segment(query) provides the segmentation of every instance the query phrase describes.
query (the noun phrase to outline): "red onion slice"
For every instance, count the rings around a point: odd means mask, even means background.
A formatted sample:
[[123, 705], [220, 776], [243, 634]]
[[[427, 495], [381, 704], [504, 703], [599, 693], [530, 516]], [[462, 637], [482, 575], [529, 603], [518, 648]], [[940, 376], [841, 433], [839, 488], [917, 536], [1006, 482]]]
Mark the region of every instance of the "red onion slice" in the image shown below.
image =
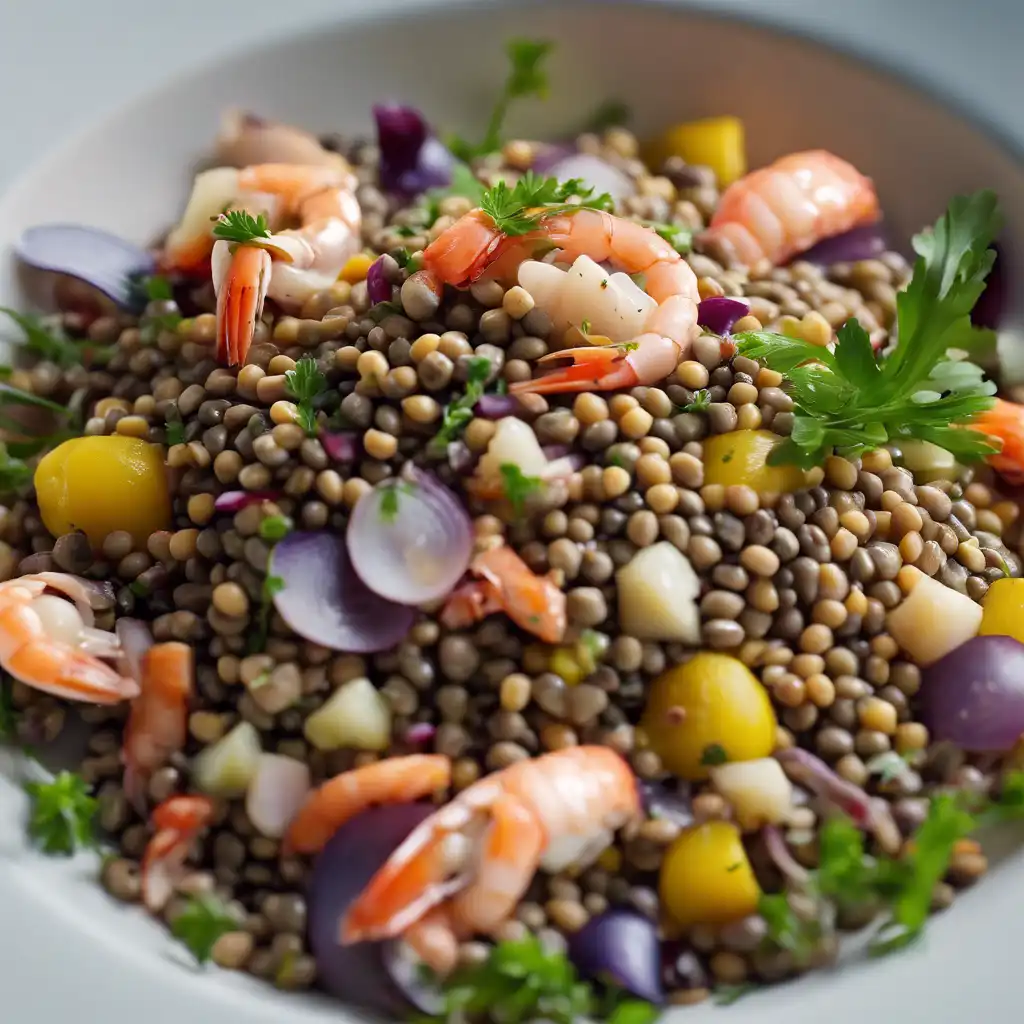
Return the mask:
[[213, 508], [218, 512], [235, 513], [251, 505], [261, 503], [265, 501], [278, 501], [282, 496], [280, 491], [227, 491], [217, 496]]
[[793, 261], [803, 261], [825, 266], [837, 263], [854, 262], [876, 258], [884, 253], [888, 248], [887, 241], [880, 222], [854, 228], [849, 231], [822, 240], [804, 252], [796, 256]]
[[275, 608], [291, 629], [305, 639], [331, 649], [351, 653], [374, 653], [392, 648], [405, 637], [415, 618], [413, 609], [384, 599], [364, 585], [353, 569], [343, 537], [325, 532], [294, 531], [276, 544], [271, 555], [269, 574], [280, 578], [284, 584], [274, 595]]
[[384, 480], [359, 501], [350, 518], [347, 535], [349, 553], [356, 573], [370, 589], [389, 600], [408, 605], [418, 605], [447, 596], [466, 572], [472, 556], [473, 532], [471, 520], [456, 495], [430, 474], [418, 473], [412, 480]]
[[507, 394], [503, 395], [490, 393], [482, 395], [473, 408], [474, 414], [482, 418], [495, 420], [516, 415], [522, 411], [522, 406], [517, 396]]
[[391, 300], [392, 288], [385, 275], [382, 256], [373, 262], [368, 269], [366, 277], [367, 290], [370, 301], [374, 305]]
[[358, 454], [359, 443], [357, 434], [351, 433], [322, 431], [319, 436], [322, 445], [329, 458], [336, 462], [345, 463], [354, 461]]
[[730, 332], [736, 321], [747, 315], [750, 309], [749, 303], [741, 299], [719, 296], [707, 298], [701, 301], [698, 306], [698, 323], [714, 334], [722, 336]]

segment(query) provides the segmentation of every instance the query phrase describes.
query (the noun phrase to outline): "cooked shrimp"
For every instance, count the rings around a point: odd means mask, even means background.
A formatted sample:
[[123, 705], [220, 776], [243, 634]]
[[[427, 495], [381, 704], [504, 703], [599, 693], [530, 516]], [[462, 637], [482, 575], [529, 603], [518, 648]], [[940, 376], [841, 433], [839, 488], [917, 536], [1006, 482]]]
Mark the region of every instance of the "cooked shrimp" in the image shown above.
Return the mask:
[[484, 551], [475, 557], [469, 571], [483, 579], [462, 584], [450, 595], [440, 615], [442, 623], [450, 629], [464, 628], [498, 611], [503, 611], [521, 628], [538, 636], [547, 643], [559, 643], [563, 637], [566, 626], [566, 595], [550, 577], [534, 574], [510, 546], [504, 545]]
[[749, 266], [765, 258], [777, 265], [823, 240], [879, 219], [879, 204], [873, 183], [846, 161], [825, 150], [810, 150], [787, 155], [768, 166], [750, 173], [725, 189], [707, 230], [700, 236], [702, 241], [721, 242], [734, 250], [738, 261]]
[[183, 749], [187, 738], [188, 707], [193, 691], [193, 652], [188, 645], [177, 642], [166, 642], [152, 646], [142, 658], [141, 691], [133, 703], [124, 734], [122, 757], [125, 767], [123, 788], [136, 809], [144, 805], [145, 786], [152, 773], [165, 765], [171, 755]]
[[312, 165], [344, 166], [344, 159], [337, 153], [325, 149], [313, 134], [289, 124], [271, 121], [247, 112], [235, 109], [225, 112], [216, 141], [215, 156], [218, 165], [240, 167], [266, 163], [282, 163]]
[[970, 426], [1001, 442], [1001, 451], [987, 457], [988, 463], [1013, 485], [1024, 484], [1024, 405], [997, 398], [993, 407], [975, 418]]
[[[265, 298], [270, 297], [284, 307], [294, 309], [335, 282], [346, 261], [360, 249], [361, 210], [355, 196], [356, 179], [343, 161], [335, 165], [261, 164], [242, 169], [218, 168], [199, 175], [181, 223], [168, 237], [163, 256], [169, 268], [194, 269], [210, 257], [214, 287], [218, 297], [217, 357], [233, 366], [245, 360]], [[273, 227], [294, 219], [300, 227], [278, 231], [270, 237], [242, 245], [212, 238], [212, 220], [229, 207], [242, 208], [253, 214], [264, 213]]]
[[[87, 626], [82, 611], [67, 599], [46, 593], [48, 586], [78, 593], [73, 577], [63, 578], [63, 574], [47, 573], [20, 577], [0, 584], [0, 665], [15, 678], [33, 688], [67, 699], [103, 704], [113, 704], [138, 695], [138, 685], [135, 680], [120, 675], [95, 655], [115, 657], [119, 650], [117, 639], [111, 634]], [[88, 601], [83, 588], [80, 599]]]
[[578, 347], [550, 354], [541, 360], [570, 363], [537, 379], [512, 384], [511, 393], [557, 393], [588, 390], [608, 390], [655, 383], [673, 372], [699, 333], [697, 322], [698, 287], [695, 274], [674, 248], [650, 228], [603, 211], [585, 208], [540, 219], [536, 230], [517, 238], [505, 238], [480, 210], [470, 212], [441, 234], [423, 253], [424, 273], [452, 285], [465, 285], [488, 271], [505, 275], [517, 268], [520, 282], [529, 290], [529, 281], [540, 273], [526, 258], [542, 250], [556, 248], [559, 262], [574, 264], [568, 274], [582, 276], [584, 268], [607, 260], [626, 274], [645, 274], [647, 294], [655, 303], [636, 323], [636, 333], [622, 338], [623, 347]]
[[184, 865], [194, 840], [212, 820], [214, 807], [212, 800], [203, 796], [179, 796], [170, 798], [155, 808], [151, 816], [151, 822], [155, 830], [144, 851], [141, 864], [141, 888], [143, 904], [153, 913], [161, 911], [173, 894], [184, 873]]
[[387, 759], [343, 773], [327, 781], [311, 794], [290, 825], [283, 846], [285, 850], [308, 854], [319, 852], [339, 827], [357, 814], [375, 804], [410, 802], [447, 788], [451, 778], [451, 766], [448, 758], [440, 755], [410, 755], [405, 757]]
[[455, 937], [493, 933], [512, 915], [539, 866], [548, 871], [587, 867], [612, 842], [614, 832], [640, 815], [640, 801], [634, 773], [620, 755], [606, 747], [586, 746], [566, 749], [518, 763], [474, 783], [420, 825], [400, 845], [352, 905], [341, 925], [341, 941], [345, 944], [415, 934], [415, 946], [435, 969], [444, 972], [452, 967], [454, 942], [444, 941], [445, 927]]

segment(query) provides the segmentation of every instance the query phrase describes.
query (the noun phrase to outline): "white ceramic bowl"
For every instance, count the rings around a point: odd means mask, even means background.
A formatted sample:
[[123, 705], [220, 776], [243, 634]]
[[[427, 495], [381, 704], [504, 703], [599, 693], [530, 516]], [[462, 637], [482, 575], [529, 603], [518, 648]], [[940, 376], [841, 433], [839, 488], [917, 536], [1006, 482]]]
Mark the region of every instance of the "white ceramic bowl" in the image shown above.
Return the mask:
[[[501, 42], [523, 32], [558, 40], [550, 102], [525, 104], [512, 120], [512, 130], [545, 138], [572, 131], [606, 97], [622, 98], [632, 106], [641, 135], [686, 118], [722, 113], [739, 114], [746, 123], [752, 167], [794, 149], [823, 146], [843, 155], [876, 180], [894, 237], [900, 240], [936, 218], [953, 194], [989, 185], [1001, 194], [1012, 239], [1024, 234], [1024, 172], [1009, 151], [968, 123], [894, 79], [805, 41], [715, 18], [635, 3], [531, 6], [491, 4], [484, 10], [419, 9], [403, 20], [349, 21], [339, 28], [289, 40], [185, 76], [87, 131], [29, 172], [0, 202], [0, 248], [5, 252], [21, 229], [43, 221], [76, 221], [100, 226], [142, 243], [176, 217], [189, 184], [189, 165], [206, 151], [223, 108], [234, 104], [322, 131], [369, 132], [369, 104], [386, 97], [414, 101], [438, 124], [453, 129], [479, 129], [502, 72]], [[200, 976], [183, 967], [163, 929], [107, 899], [95, 883], [95, 861], [85, 856], [70, 863], [39, 858], [24, 844], [24, 801], [14, 780], [14, 763], [0, 751], [0, 981], [5, 1019], [17, 1024], [68, 1017], [107, 1024], [155, 1024], [288, 1021], [297, 1024], [354, 1019], [344, 1008], [313, 997], [287, 996], [245, 978], [212, 971]], [[1008, 1020], [1016, 1014], [1018, 988], [1012, 969], [1024, 939], [1024, 918], [1019, 911], [1024, 861], [1017, 857], [930, 926], [925, 944], [902, 955], [872, 964], [860, 963], [753, 996], [729, 1010], [730, 1020], [769, 1024], [826, 1018], [834, 1022]], [[0, 301], [18, 303], [13, 266], [6, 255], [0, 265]], [[1024, 301], [1014, 295], [1003, 325], [1017, 333], [1024, 322]], [[710, 1020], [715, 1010], [707, 1006], [670, 1014], [681, 1022]]]

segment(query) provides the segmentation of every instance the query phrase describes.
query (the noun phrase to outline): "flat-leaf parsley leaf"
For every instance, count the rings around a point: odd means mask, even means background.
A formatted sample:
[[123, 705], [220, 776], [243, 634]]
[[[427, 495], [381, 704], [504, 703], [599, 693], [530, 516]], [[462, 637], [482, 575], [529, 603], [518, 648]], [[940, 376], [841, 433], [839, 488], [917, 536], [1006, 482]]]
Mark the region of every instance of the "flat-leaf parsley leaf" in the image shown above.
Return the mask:
[[[516, 183], [511, 190], [503, 180], [484, 192], [481, 201], [481, 208], [493, 220], [495, 227], [506, 235], [515, 236], [526, 234], [536, 229], [542, 220], [551, 216], [584, 208], [611, 210], [614, 204], [610, 194], [604, 193], [594, 197], [594, 189], [586, 186], [582, 179], [570, 179], [561, 183], [554, 177], [542, 178], [528, 171]], [[577, 199], [576, 204], [568, 201], [573, 198]]]
[[262, 213], [254, 216], [243, 210], [232, 210], [223, 213], [216, 217], [212, 233], [215, 238], [243, 245], [259, 239], [269, 238], [271, 234], [266, 216]]
[[207, 962], [218, 939], [225, 934], [239, 930], [240, 922], [217, 897], [208, 893], [193, 896], [171, 923], [171, 933], [185, 945], [200, 964]]
[[46, 854], [69, 856], [80, 850], [96, 845], [95, 821], [98, 805], [81, 776], [68, 771], [61, 771], [51, 782], [28, 782], [24, 787], [32, 802], [28, 831], [35, 844]]

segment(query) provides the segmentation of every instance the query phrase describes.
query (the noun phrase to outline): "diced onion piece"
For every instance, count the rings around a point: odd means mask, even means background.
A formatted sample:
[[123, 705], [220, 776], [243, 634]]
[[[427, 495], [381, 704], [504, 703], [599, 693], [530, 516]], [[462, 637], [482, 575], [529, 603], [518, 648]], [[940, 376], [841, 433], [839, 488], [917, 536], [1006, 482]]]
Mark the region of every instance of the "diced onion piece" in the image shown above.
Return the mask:
[[242, 721], [218, 741], [201, 751], [194, 763], [193, 776], [198, 788], [209, 795], [228, 798], [240, 797], [245, 794], [256, 772], [262, 751], [259, 733], [251, 723]]
[[477, 475], [482, 479], [501, 479], [501, 466], [508, 464], [516, 465], [525, 477], [541, 477], [547, 468], [548, 460], [532, 426], [515, 417], [509, 416], [498, 421], [486, 452], [480, 459], [477, 468]]
[[304, 730], [306, 738], [317, 750], [328, 751], [345, 747], [373, 751], [384, 751], [390, 743], [392, 714], [390, 704], [368, 679], [360, 677], [345, 684], [319, 709], [307, 718]]
[[957, 466], [955, 458], [951, 452], [930, 442], [918, 440], [908, 440], [900, 444], [903, 466], [914, 474], [916, 479], [922, 482], [938, 479], [954, 479], [957, 473]]
[[756, 760], [723, 764], [710, 769], [710, 778], [717, 791], [732, 805], [737, 822], [743, 831], [754, 831], [767, 824], [777, 824], [786, 820], [792, 805], [793, 787], [778, 761], [773, 758], [762, 758]]
[[686, 557], [670, 542], [662, 541], [638, 552], [629, 563], [619, 569], [616, 575], [620, 627], [624, 633], [642, 639], [674, 641], [696, 644], [700, 641], [700, 616], [697, 601], [700, 591], [700, 581]]
[[274, 754], [261, 754], [246, 795], [246, 811], [251, 822], [262, 835], [272, 838], [282, 837], [292, 819], [303, 804], [309, 792], [311, 784], [309, 767], [302, 762], [290, 757]]
[[629, 176], [600, 157], [586, 153], [573, 153], [559, 160], [548, 168], [545, 174], [564, 182], [573, 179], [580, 179], [597, 194], [608, 193], [616, 203], [634, 195], [636, 191], [636, 184]]
[[976, 635], [980, 627], [983, 613], [982, 607], [966, 596], [928, 576], [921, 574], [909, 595], [887, 615], [887, 628], [894, 640], [914, 661], [923, 666], [928, 666]]

